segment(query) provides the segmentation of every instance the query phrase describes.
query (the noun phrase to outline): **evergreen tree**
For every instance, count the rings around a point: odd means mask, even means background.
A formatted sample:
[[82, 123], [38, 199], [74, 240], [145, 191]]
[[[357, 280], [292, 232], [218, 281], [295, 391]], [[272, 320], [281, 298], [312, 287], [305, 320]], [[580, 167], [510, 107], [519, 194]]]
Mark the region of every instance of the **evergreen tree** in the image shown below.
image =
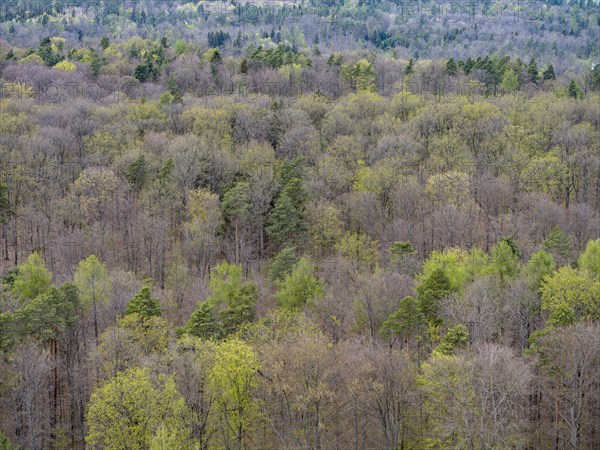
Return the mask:
[[413, 59], [411, 58], [408, 63], [406, 67], [405, 66], [404, 74], [408, 76], [409, 75], [413, 74], [414, 70], [414, 66]]
[[148, 174], [148, 166], [146, 161], [144, 155], [140, 155], [137, 159], [132, 162], [127, 168], [125, 175], [126, 179], [132, 186], [136, 192], [139, 192], [143, 187], [146, 181]]
[[572, 244], [571, 237], [567, 235], [556, 225], [550, 232], [544, 242], [544, 248], [547, 252], [559, 257], [564, 260], [566, 260], [570, 257], [572, 250]]
[[288, 246], [279, 252], [272, 261], [269, 271], [269, 276], [272, 281], [280, 281], [291, 272], [294, 266], [298, 262], [299, 258], [296, 254], [296, 248], [292, 246]]
[[577, 99], [582, 97], [583, 93], [574, 79], [571, 79], [569, 85], [568, 89], [568, 93], [569, 97]]
[[420, 302], [421, 310], [426, 320], [431, 323], [435, 323], [439, 322], [438, 315], [441, 300], [452, 292], [451, 281], [443, 269], [437, 269], [417, 287], [417, 294], [419, 302]]
[[546, 80], [552, 80], [556, 79], [556, 74], [555, 76], [554, 68], [552, 64], [550, 64], [543, 73], [543, 79]]
[[457, 65], [453, 58], [450, 58], [447, 62], [446, 67], [446, 71], [448, 75], [453, 76], [457, 74], [457, 69], [458, 71]]
[[218, 322], [212, 306], [207, 302], [201, 302], [198, 307], [191, 315], [186, 326], [178, 330], [178, 334], [189, 334], [193, 336], [205, 339], [218, 338], [222, 335], [222, 327]]
[[314, 274], [314, 268], [310, 261], [305, 258], [301, 258], [290, 273], [283, 280], [278, 283], [279, 287], [276, 297], [280, 306], [290, 310], [295, 310], [302, 309], [307, 303], [324, 294], [322, 284]]
[[539, 79], [539, 71], [537, 65], [537, 64], [534, 58], [532, 58], [529, 63], [528, 66], [528, 71], [527, 69], [529, 79], [531, 82], [537, 84], [537, 83]]
[[161, 309], [159, 299], [152, 297], [151, 290], [151, 283], [146, 282], [138, 294], [135, 295], [130, 301], [125, 311], [125, 315], [138, 314], [143, 319], [161, 316]]
[[291, 242], [298, 242], [304, 234], [306, 229], [305, 223], [300, 213], [296, 208], [287, 192], [283, 191], [280, 195], [277, 200], [274, 207], [269, 216], [269, 224], [266, 229], [269, 236], [278, 246]]

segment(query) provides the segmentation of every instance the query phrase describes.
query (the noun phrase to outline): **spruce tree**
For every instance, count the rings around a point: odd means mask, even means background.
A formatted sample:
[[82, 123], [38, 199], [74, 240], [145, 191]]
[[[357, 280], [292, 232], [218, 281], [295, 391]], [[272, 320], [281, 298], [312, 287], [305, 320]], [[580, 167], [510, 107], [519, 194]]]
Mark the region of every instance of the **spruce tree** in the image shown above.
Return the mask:
[[532, 58], [529, 63], [528, 68], [528, 72], [529, 80], [533, 83], [537, 84], [537, 83], [539, 79], [539, 71], [537, 65], [537, 64], [534, 58]]
[[450, 280], [443, 269], [437, 269], [417, 287], [417, 293], [423, 315], [428, 322], [433, 323], [439, 322], [438, 315], [441, 300], [452, 292], [452, 289]]
[[151, 284], [146, 282], [138, 294], [135, 295], [130, 301], [125, 311], [125, 315], [137, 314], [144, 319], [157, 316], [161, 316], [161, 309], [159, 299], [152, 297], [151, 290]]
[[554, 70], [553, 65], [550, 64], [543, 73], [543, 79], [546, 80], [552, 80], [556, 79], [556, 76]]

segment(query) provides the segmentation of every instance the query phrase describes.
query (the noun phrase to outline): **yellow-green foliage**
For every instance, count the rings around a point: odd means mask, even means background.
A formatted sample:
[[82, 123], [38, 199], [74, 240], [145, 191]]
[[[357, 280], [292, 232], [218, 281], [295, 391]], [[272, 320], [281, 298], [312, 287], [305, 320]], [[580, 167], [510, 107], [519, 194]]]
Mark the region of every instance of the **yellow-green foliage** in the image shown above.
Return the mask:
[[67, 72], [74, 71], [78, 68], [77, 67], [76, 65], [69, 61], [64, 60], [55, 65], [54, 68]]
[[135, 368], [118, 374], [111, 380], [92, 394], [86, 416], [86, 423], [89, 429], [86, 442], [90, 448], [143, 450], [156, 442], [155, 435], [164, 440], [164, 429], [168, 430], [168, 440], [176, 444], [174, 448], [189, 448], [189, 431], [186, 427], [187, 418], [190, 413], [176, 387], [172, 378], [160, 376], [157, 384], [153, 382], [147, 370]]

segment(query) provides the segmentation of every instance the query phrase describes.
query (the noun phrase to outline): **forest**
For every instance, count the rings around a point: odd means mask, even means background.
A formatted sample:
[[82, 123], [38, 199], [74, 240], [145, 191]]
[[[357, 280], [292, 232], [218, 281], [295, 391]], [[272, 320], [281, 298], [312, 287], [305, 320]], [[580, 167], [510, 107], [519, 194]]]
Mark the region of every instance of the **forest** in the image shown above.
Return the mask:
[[279, 1], [73, 0], [4, 0], [0, 6], [0, 449], [312, 449], [316, 450], [521, 449], [591, 450], [600, 448], [600, 46], [600, 5], [595, 1], [463, 1], [283, 0]]

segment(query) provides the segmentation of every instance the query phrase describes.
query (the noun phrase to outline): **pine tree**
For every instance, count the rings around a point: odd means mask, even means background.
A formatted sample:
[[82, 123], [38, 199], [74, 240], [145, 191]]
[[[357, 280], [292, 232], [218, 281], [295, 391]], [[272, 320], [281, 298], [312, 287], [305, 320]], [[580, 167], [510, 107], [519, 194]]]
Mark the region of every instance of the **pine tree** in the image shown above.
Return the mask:
[[443, 269], [437, 269], [417, 287], [417, 293], [423, 315], [428, 322], [433, 323], [439, 322], [438, 315], [441, 300], [452, 292], [451, 282]]
[[564, 232], [557, 226], [555, 226], [548, 235], [544, 242], [544, 248], [547, 252], [560, 257], [567, 260], [570, 256], [572, 251], [572, 244], [570, 236], [564, 234]]
[[537, 64], [534, 58], [532, 58], [529, 63], [528, 68], [528, 72], [529, 80], [533, 83], [537, 84], [537, 83], [539, 79], [539, 71], [537, 65]]
[[295, 206], [292, 200], [286, 191], [283, 191], [278, 198], [272, 211], [269, 216], [269, 224], [267, 227], [267, 232], [270, 238], [279, 246], [291, 242], [298, 242], [302, 241], [306, 231], [306, 224], [301, 214]]
[[411, 58], [408, 63], [404, 71], [404, 74], [408, 76], [409, 75], [413, 74], [414, 70], [414, 66], [413, 59]]
[[447, 62], [446, 67], [446, 71], [448, 75], [453, 76], [457, 74], [457, 66], [453, 58], [450, 58]]
[[550, 64], [543, 73], [543, 79], [546, 80], [555, 80], [556, 78], [555, 72], [553, 67], [554, 66]]
[[574, 79], [571, 79], [569, 85], [568, 89], [568, 93], [569, 97], [577, 99], [582, 97], [582, 92], [578, 85]]
[[125, 311], [125, 315], [137, 314], [144, 319], [161, 316], [161, 309], [159, 299], [152, 297], [151, 290], [151, 284], [147, 282], [141, 289], [139, 293], [134, 296], [130, 301]]
[[186, 326], [178, 330], [178, 334], [189, 334], [193, 336], [205, 339], [218, 338], [222, 335], [222, 327], [218, 322], [212, 306], [207, 302], [201, 302], [198, 307], [191, 315]]

